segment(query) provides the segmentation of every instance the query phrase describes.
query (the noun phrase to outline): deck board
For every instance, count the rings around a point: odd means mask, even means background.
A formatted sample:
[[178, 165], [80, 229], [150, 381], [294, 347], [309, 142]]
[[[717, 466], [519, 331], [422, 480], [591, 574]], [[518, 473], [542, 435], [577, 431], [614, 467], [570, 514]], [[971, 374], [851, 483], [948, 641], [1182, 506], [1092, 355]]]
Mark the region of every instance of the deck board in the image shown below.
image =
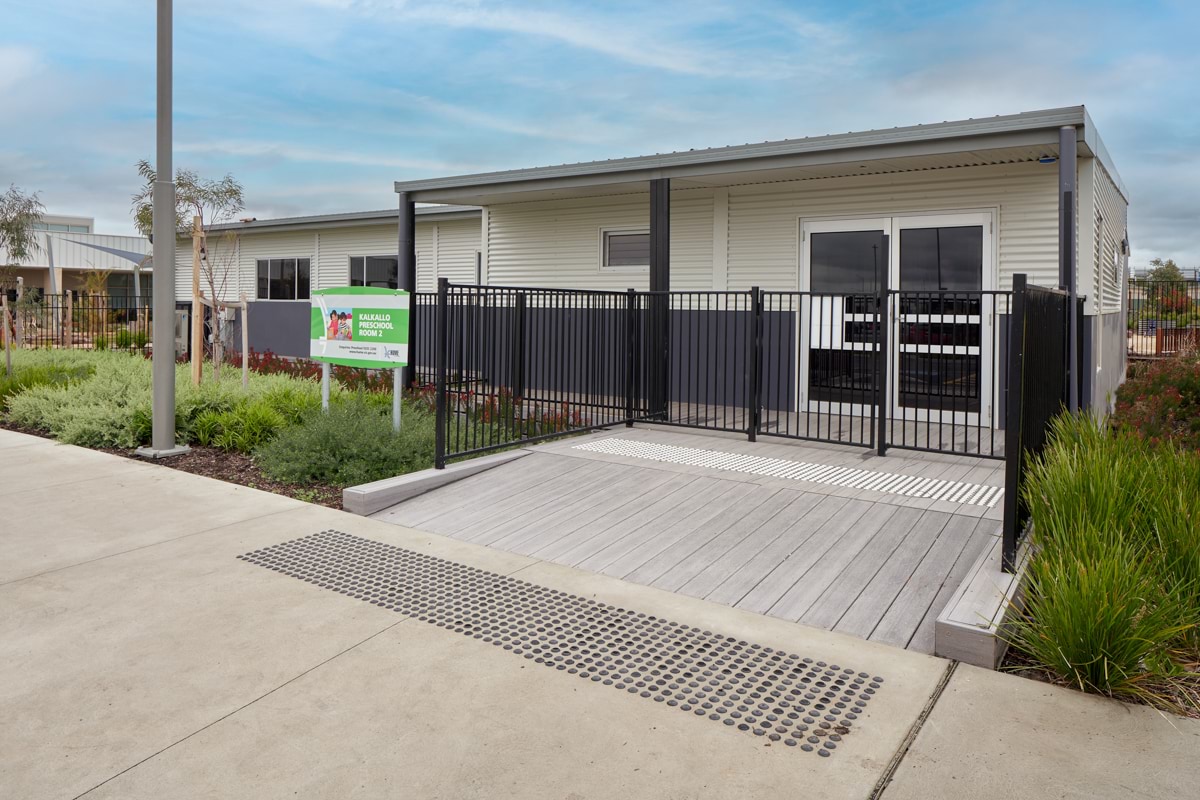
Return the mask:
[[716, 435], [675, 428], [640, 426], [608, 430], [534, 446], [525, 458], [470, 477], [378, 513], [376, 518], [508, 551], [599, 572], [749, 610], [927, 652], [932, 649], [933, 624], [938, 613], [997, 527], [994, 509], [818, 483], [578, 449], [582, 442], [615, 436], [657, 443], [930, 478], [1002, 485], [1003, 462], [897, 450], [882, 458], [864, 448], [763, 437], [755, 443], [733, 434]]

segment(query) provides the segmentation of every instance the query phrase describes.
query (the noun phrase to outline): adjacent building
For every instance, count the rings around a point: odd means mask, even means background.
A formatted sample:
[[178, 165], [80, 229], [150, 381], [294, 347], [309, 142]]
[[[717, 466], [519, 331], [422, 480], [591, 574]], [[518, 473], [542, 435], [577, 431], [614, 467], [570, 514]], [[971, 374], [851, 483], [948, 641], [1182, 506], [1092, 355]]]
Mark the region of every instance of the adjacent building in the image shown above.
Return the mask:
[[[208, 296], [235, 302], [244, 296], [251, 303], [249, 331], [250, 348], [288, 356], [308, 356], [309, 295], [311, 290], [356, 284], [397, 289], [400, 285], [397, 230], [398, 209], [245, 221], [209, 227], [201, 273], [201, 290]], [[440, 276], [462, 284], [477, 282], [481, 244], [480, 209], [454, 205], [416, 208], [416, 290], [432, 292]], [[190, 235], [177, 240], [176, 299], [180, 308], [190, 308], [192, 297], [193, 251]]]
[[[35, 254], [16, 265], [14, 272], [24, 290], [57, 295], [65, 291], [83, 292], [84, 288], [84, 273], [91, 271], [108, 272], [107, 293], [111, 298], [150, 298], [152, 278], [151, 246], [146, 237], [102, 234], [95, 233], [94, 218], [51, 214], [46, 214], [34, 227], [39, 248]], [[0, 251], [0, 264], [8, 264], [7, 254]], [[135, 284], [135, 275], [140, 276], [140, 285]], [[17, 290], [9, 286], [10, 294]]]

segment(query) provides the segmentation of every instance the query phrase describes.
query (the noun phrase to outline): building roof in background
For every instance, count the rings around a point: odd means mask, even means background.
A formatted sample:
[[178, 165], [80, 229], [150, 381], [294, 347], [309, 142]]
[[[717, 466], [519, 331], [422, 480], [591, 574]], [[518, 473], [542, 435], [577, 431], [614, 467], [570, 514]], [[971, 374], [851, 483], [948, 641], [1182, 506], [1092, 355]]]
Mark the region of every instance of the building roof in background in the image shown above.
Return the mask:
[[[242, 221], [209, 226], [208, 231], [236, 231], [241, 232], [292, 229], [312, 229], [345, 227], [398, 220], [399, 210], [395, 209], [355, 212]], [[473, 206], [455, 205], [434, 205], [416, 207], [417, 218], [455, 219], [466, 218], [478, 218], [481, 214], [481, 209]], [[189, 232], [181, 232], [181, 236], [190, 236]]]

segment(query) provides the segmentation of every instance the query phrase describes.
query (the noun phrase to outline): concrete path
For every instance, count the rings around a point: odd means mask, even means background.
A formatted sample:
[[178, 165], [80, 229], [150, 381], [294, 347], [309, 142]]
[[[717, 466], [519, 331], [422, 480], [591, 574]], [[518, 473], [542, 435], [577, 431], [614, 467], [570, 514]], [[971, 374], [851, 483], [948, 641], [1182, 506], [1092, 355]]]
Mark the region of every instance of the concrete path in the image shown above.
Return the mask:
[[[1086, 794], [1103, 796], [1113, 777], [1151, 796], [1181, 796], [1200, 779], [1196, 758], [1198, 726], [1009, 677], [958, 669], [922, 729], [918, 723], [948, 674], [948, 662], [699, 600], [363, 518], [176, 471], [0, 431], [0, 796], [17, 798], [312, 797], [568, 798], [869, 797], [919, 729], [885, 797], [944, 791], [944, 796], [1040, 796], [1048, 774]], [[829, 758], [781, 744], [533, 662], [480, 641], [236, 558], [241, 554], [331, 529], [781, 650], [854, 667], [887, 679]], [[1087, 771], [1084, 753], [1120, 753], [1137, 745], [1127, 767], [1108, 754], [1106, 771]], [[985, 777], [992, 764], [1008, 777], [992, 785]]]

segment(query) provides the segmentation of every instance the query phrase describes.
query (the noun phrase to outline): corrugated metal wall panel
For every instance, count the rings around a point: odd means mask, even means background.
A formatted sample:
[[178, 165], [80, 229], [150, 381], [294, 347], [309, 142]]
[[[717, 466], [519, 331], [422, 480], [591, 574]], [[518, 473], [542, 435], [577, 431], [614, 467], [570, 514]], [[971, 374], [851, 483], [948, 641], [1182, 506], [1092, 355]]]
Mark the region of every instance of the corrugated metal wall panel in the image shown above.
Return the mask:
[[1124, 289], [1123, 260], [1120, 256], [1120, 242], [1125, 238], [1127, 227], [1128, 205], [1117, 189], [1111, 177], [1101, 164], [1097, 162], [1095, 172], [1095, 203], [1102, 220], [1098, 236], [1098, 255], [1099, 261], [1101, 313], [1120, 312]]
[[798, 275], [798, 218], [849, 216], [886, 216], [901, 213], [977, 208], [999, 209], [997, 237], [1001, 289], [1010, 287], [1012, 274], [1025, 271], [1033, 282], [1057, 285], [1057, 170], [1043, 164], [959, 168], [913, 173], [731, 187], [729, 209], [729, 288], [742, 289], [756, 284], [766, 289], [787, 290], [796, 288]]

